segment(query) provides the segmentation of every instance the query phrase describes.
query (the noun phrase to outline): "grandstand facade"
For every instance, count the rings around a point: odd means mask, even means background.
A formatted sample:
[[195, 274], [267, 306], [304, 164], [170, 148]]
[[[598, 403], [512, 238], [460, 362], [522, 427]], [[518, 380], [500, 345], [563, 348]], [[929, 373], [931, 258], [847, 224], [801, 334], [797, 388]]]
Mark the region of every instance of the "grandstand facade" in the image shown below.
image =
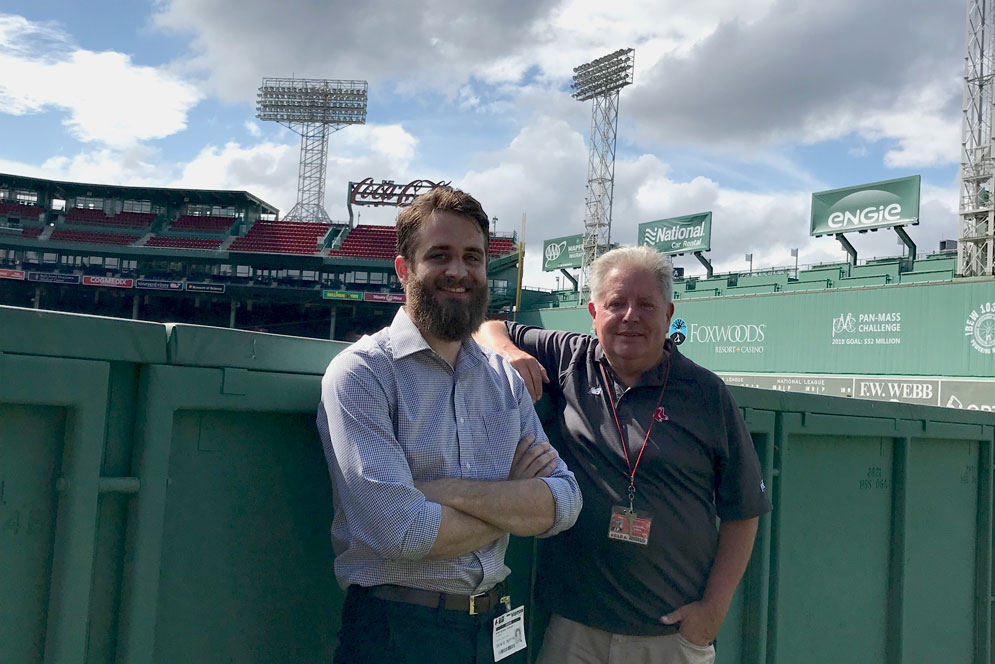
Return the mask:
[[[278, 209], [247, 192], [118, 186], [67, 182], [0, 174], [0, 304], [164, 322], [184, 322], [345, 341], [388, 324], [405, 296], [394, 272], [395, 238], [394, 227], [278, 220]], [[517, 268], [517, 248], [515, 236], [491, 237], [489, 275], [492, 313], [507, 311], [513, 302]]]

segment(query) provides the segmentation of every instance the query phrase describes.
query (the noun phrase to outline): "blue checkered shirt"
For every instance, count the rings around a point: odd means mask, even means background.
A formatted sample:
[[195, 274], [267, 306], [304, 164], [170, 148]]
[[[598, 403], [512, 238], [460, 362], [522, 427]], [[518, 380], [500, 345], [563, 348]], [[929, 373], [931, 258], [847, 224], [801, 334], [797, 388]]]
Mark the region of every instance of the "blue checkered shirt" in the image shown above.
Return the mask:
[[[503, 357], [480, 348], [471, 338], [463, 343], [454, 369], [431, 349], [402, 307], [390, 327], [363, 338], [335, 357], [324, 374], [317, 420], [333, 486], [335, 513], [331, 530], [337, 579], [342, 586], [391, 584], [466, 595], [486, 591], [509, 575], [503, 561], [509, 538], [507, 534], [479, 550], [446, 560], [424, 560], [434, 543], [441, 523], [441, 505], [427, 500], [412, 484], [447, 477], [492, 480], [506, 480], [517, 444], [526, 434], [536, 435], [536, 444], [547, 440], [522, 379]], [[555, 522], [544, 538], [570, 527], [577, 518], [582, 502], [576, 479], [560, 459], [554, 473], [545, 480], [555, 501]]]

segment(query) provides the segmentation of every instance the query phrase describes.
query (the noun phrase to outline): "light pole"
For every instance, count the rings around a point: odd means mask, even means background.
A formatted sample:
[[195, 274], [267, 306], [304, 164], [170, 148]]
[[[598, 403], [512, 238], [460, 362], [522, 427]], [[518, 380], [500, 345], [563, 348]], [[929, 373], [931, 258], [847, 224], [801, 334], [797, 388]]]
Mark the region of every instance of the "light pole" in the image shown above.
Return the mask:
[[264, 78], [257, 95], [257, 118], [264, 121], [277, 121], [301, 136], [301, 152], [299, 170], [297, 203], [283, 218], [299, 221], [329, 223], [330, 219], [324, 208], [324, 193], [326, 170], [328, 135], [350, 124], [365, 124], [367, 105], [367, 82], [355, 80], [324, 80], [285, 78]]
[[585, 216], [584, 223], [585, 227], [581, 271], [581, 292], [587, 289], [590, 266], [596, 258], [610, 248], [610, 240], [619, 95], [620, 90], [633, 82], [634, 52], [633, 48], [624, 48], [574, 68], [572, 96], [579, 101], [593, 100]]

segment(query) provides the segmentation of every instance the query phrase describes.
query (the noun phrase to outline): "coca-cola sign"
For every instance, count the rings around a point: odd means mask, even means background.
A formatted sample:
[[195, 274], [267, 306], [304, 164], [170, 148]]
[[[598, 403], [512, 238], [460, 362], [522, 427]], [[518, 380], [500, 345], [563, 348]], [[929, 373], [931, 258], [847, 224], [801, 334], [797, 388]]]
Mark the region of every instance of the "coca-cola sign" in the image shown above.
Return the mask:
[[415, 180], [405, 184], [387, 180], [375, 182], [371, 176], [357, 183], [350, 183], [349, 203], [353, 205], [368, 206], [386, 206], [403, 207], [409, 205], [415, 197], [439, 186], [448, 186], [451, 182], [434, 182], [423, 179]]

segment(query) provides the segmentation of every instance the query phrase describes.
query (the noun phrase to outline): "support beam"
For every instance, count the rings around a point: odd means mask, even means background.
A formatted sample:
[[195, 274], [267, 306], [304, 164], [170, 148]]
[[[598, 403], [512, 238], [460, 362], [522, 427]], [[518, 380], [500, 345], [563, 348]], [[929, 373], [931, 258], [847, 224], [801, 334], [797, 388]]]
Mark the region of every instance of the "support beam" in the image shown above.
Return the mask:
[[711, 263], [704, 257], [703, 252], [697, 251], [692, 253], [697, 259], [706, 269], [706, 274], [707, 278], [712, 278], [713, 274], [713, 267]]
[[917, 248], [914, 242], [904, 229], [902, 226], [894, 226], [894, 231], [909, 250], [910, 266], [914, 263], [917, 255]]
[[560, 271], [566, 279], [570, 281], [572, 285], [572, 290], [577, 293], [578, 289], [578, 280], [574, 277], [565, 269], [561, 268]]
[[855, 266], [857, 263], [857, 251], [850, 242], [846, 239], [845, 234], [840, 233], [833, 235], [841, 244], [849, 256], [849, 260], [850, 264]]

